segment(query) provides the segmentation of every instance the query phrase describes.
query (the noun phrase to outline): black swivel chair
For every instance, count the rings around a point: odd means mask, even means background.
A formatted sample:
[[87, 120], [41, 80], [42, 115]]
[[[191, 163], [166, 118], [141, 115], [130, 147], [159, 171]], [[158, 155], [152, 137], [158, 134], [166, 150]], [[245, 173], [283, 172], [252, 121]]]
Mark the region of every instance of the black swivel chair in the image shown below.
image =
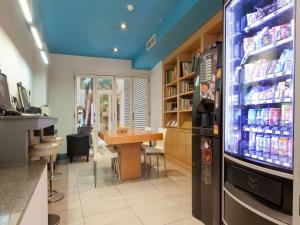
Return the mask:
[[70, 159], [70, 163], [72, 163], [74, 157], [85, 156], [87, 157], [87, 163], [89, 160], [89, 151], [92, 145], [91, 130], [90, 128], [86, 127], [82, 127], [78, 128], [78, 134], [67, 135], [67, 155]]

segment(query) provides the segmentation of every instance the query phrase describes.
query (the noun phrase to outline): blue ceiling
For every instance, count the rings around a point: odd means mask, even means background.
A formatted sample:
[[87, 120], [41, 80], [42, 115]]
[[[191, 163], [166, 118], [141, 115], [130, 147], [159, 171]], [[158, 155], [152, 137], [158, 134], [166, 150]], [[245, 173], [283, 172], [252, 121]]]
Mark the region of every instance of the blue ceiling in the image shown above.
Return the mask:
[[[195, 31], [209, 18], [215, 14], [222, 6], [222, 0], [33, 0], [34, 18], [36, 25], [41, 32], [44, 39], [48, 47], [50, 53], [55, 53], [86, 56], [125, 59], [133, 59], [133, 68], [140, 69], [150, 69], [158, 62], [166, 56]], [[148, 39], [155, 31], [157, 38], [157, 42], [155, 46], [148, 51], [145, 50], [145, 44]], [[136, 7], [133, 13], [129, 13], [126, 8], [128, 4], [132, 4]], [[128, 27], [125, 31], [120, 29], [120, 22], [126, 22]], [[119, 47], [119, 52], [115, 53], [111, 50], [115, 47]]]

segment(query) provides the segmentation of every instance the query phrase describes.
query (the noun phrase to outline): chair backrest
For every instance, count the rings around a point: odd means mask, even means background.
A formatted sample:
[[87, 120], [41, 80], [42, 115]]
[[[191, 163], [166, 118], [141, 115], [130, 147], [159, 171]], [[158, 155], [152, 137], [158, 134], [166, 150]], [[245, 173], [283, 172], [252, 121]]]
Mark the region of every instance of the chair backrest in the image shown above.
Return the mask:
[[[152, 130], [152, 128], [150, 127], [146, 127], [145, 126], [144, 131], [149, 132], [153, 131]], [[149, 141], [144, 141], [143, 144], [145, 145], [149, 145]]]
[[156, 147], [159, 147], [163, 153], [164, 151], [165, 153], [165, 147], [166, 141], [165, 143], [167, 133], [167, 129], [165, 128], [160, 128], [159, 127], [158, 132], [163, 134], [163, 140], [160, 140], [156, 142]]
[[147, 132], [151, 132], [152, 130], [152, 128], [150, 127], [146, 127], [143, 129]]

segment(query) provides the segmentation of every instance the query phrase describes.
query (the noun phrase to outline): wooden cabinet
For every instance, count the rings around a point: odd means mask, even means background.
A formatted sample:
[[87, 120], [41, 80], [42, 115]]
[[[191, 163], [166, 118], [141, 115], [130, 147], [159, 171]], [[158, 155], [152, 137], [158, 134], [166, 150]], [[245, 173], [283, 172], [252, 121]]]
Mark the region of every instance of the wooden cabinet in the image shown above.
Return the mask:
[[168, 129], [166, 141], [166, 152], [169, 158], [181, 163], [181, 164], [185, 164], [186, 167], [191, 167], [192, 163], [192, 134], [190, 130], [170, 129]]

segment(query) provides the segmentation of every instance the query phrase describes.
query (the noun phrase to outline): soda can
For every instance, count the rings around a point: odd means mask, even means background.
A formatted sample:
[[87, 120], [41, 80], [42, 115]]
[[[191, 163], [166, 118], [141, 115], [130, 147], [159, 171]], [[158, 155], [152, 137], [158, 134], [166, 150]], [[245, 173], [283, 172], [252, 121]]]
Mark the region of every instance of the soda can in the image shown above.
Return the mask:
[[262, 152], [263, 150], [263, 135], [259, 134], [256, 136], [256, 152]]
[[271, 151], [271, 136], [269, 135], [265, 135], [263, 138], [263, 152], [266, 153], [270, 153]]

